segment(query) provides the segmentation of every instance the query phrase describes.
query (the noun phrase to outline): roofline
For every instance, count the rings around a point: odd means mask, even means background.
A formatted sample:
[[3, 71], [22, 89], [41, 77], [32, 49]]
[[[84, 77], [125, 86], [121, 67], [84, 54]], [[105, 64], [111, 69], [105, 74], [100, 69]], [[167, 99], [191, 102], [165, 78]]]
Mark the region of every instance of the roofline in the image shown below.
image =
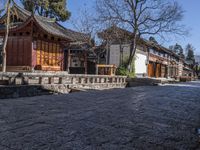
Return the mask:
[[66, 39], [71, 42], [73, 42], [73, 40], [63, 36], [56, 35], [52, 33], [47, 31], [45, 28], [40, 25], [35, 17], [35, 15], [32, 16], [32, 17], [34, 20], [37, 26], [38, 26], [45, 32], [52, 35], [62, 38]]
[[[15, 27], [9, 29], [10, 32], [16, 31], [21, 29], [28, 25], [30, 23], [32, 22], [30, 21], [35, 21], [33, 22], [37, 24], [36, 25], [40, 27], [42, 30], [48, 34], [50, 34], [67, 40], [70, 42], [73, 42], [73, 40], [65, 37], [53, 34], [44, 29], [37, 21], [34, 16], [30, 16], [28, 19], [19, 26]], [[5, 29], [0, 29], [0, 33], [5, 33]]]
[[[71, 30], [66, 28], [61, 25], [54, 19], [49, 18], [37, 15], [35, 15], [21, 7], [14, 2], [12, 8], [16, 8], [19, 12], [20, 13], [22, 13], [23, 17], [22, 15], [23, 24], [16, 27], [10, 28], [10, 31], [15, 31], [22, 28], [26, 25], [27, 25], [27, 21], [29, 24], [29, 22], [32, 18], [36, 24], [38, 26], [45, 32], [52, 35], [65, 39], [71, 42], [82, 41], [80, 42], [85, 42], [89, 40], [91, 38], [86, 34], [82, 33]], [[61, 33], [63, 29], [63, 35], [56, 34], [52, 33], [44, 28], [38, 21], [40, 21], [41, 20], [37, 20], [40, 19], [46, 22], [51, 22], [56, 23], [61, 29]], [[77, 38], [73, 36], [69, 36], [67, 33], [68, 31], [66, 30], [69, 30], [69, 34], [71, 32], [73, 33], [71, 34], [76, 33], [81, 35], [79, 36], [80, 35], [76, 36], [81, 38]], [[6, 15], [5, 13], [0, 19], [0, 22]], [[6, 32], [1, 29], [0, 32]], [[83, 39], [85, 38], [86, 40]], [[37, 18], [38, 16], [38, 19]]]

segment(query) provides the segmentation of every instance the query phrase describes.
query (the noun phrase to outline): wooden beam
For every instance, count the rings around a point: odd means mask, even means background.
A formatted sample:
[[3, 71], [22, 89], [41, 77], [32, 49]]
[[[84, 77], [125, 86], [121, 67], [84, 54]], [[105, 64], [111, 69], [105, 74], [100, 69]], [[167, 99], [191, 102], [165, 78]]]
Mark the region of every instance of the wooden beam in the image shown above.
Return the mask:
[[85, 49], [84, 54], [84, 62], [85, 74], [87, 74], [87, 66], [88, 68], [87, 63], [87, 51]]
[[70, 73], [70, 69], [69, 69], [71, 65], [71, 58], [70, 49], [68, 49], [68, 53], [67, 58], [68, 56], [67, 61], [67, 69], [68, 73]]

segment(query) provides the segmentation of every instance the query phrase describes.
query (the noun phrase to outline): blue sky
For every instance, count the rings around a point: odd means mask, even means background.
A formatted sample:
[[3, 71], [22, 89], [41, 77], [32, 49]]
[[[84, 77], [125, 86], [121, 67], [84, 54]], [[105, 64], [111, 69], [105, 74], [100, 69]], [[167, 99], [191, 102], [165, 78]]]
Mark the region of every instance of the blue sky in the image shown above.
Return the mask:
[[[185, 10], [183, 21], [182, 21], [185, 26], [189, 29], [190, 33], [190, 35], [184, 38], [178, 38], [164, 42], [164, 45], [168, 47], [170, 45], [172, 45], [176, 43], [180, 43], [185, 49], [186, 44], [191, 43], [196, 49], [195, 53], [198, 54], [200, 54], [200, 21], [199, 17], [200, 11], [200, 0], [178, 0], [178, 2], [182, 5], [184, 12]], [[68, 8], [71, 12], [72, 13], [72, 17], [76, 17], [76, 13], [77, 15], [80, 11], [80, 9], [84, 7], [86, 3], [88, 10], [91, 6], [92, 7], [94, 0], [68, 0]], [[68, 24], [70, 23], [65, 23], [66, 26], [72, 28], [72, 26]]]
[[182, 6], [185, 11], [184, 19], [183, 20], [183, 24], [184, 24], [188, 27], [190, 32], [190, 36], [189, 36], [182, 40], [178, 39], [180, 40], [177, 39], [177, 42], [181, 43], [182, 45], [186, 45], [187, 43], [191, 43], [196, 49], [195, 53], [200, 54], [200, 21], [199, 17], [200, 11], [200, 1], [198, 0], [178, 0], [178, 1]]

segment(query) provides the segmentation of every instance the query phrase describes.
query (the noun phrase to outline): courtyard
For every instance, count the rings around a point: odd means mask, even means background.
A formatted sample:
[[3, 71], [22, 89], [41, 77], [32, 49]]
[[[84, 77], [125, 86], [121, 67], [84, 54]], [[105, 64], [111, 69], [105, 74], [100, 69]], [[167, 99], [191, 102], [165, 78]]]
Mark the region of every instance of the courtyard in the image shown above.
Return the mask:
[[115, 150], [119, 149], [134, 150], [132, 149], [140, 150], [144, 149], [153, 150], [165, 149], [192, 150], [199, 149], [199, 139], [197, 129], [200, 128], [200, 81], [190, 83], [159, 86], [148, 86], [131, 88], [100, 91], [93, 91], [74, 93], [66, 95], [43, 96], [27, 98], [11, 99], [0, 100], [0, 149], [5, 150], [18, 150], [25, 149], [30, 150], [47, 149], [52, 150], [56, 149], [63, 150], [85, 150], [104, 149]]

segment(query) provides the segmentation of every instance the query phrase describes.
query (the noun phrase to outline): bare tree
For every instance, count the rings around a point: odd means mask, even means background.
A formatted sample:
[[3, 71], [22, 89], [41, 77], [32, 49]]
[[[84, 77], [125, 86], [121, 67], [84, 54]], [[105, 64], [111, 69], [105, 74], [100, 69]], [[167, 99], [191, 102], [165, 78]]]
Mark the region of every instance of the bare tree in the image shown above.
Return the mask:
[[[71, 23], [76, 30], [87, 35], [85, 41], [89, 45], [88, 50], [94, 54], [98, 58], [99, 53], [95, 53], [96, 48], [97, 49], [96, 45], [97, 45], [95, 38], [96, 39], [97, 32], [99, 31], [99, 27], [97, 23], [93, 14], [91, 12], [93, 11], [87, 11], [90, 10], [85, 4], [84, 9], [79, 10], [79, 13], [76, 18], [71, 17]], [[82, 46], [83, 50], [85, 47], [83, 47], [85, 45], [82, 45]], [[89, 40], [88, 38], [89, 36]], [[80, 45], [81, 47], [81, 44]]]
[[90, 13], [85, 9], [83, 10], [81, 10], [79, 15], [77, 16], [79, 17], [73, 18], [71, 19], [71, 23], [75, 29], [79, 31], [80, 32], [84, 33], [89, 34], [92, 36], [94, 29], [93, 22], [91, 21], [94, 21], [90, 18], [92, 17]]
[[13, 16], [14, 15], [18, 15], [14, 9], [12, 11], [11, 6], [11, 4], [16, 2], [14, 1], [16, 0], [1, 0], [2, 3], [5, 3], [5, 8], [1, 10], [4, 11], [4, 9], [6, 13], [5, 26], [6, 26], [5, 30], [5, 34], [3, 42], [2, 58], [2, 72], [6, 72], [6, 57], [7, 59], [6, 53], [6, 49], [8, 40], [9, 32], [10, 24], [11, 12]]
[[108, 24], [110, 23], [119, 25], [122, 25], [124, 29], [128, 29], [131, 33], [130, 54], [127, 66], [129, 69], [136, 51], [137, 45], [137, 40], [144, 35], [158, 35], [162, 36], [165, 33], [172, 33], [178, 35], [182, 35], [187, 34], [183, 25], [179, 24], [183, 17], [183, 11], [181, 7], [177, 2], [168, 0], [97, 0], [96, 3], [97, 8], [98, 20], [102, 23]]
[[8, 38], [9, 33], [10, 19], [10, 15], [11, 9], [10, 7], [12, 0], [7, 0], [6, 3], [6, 7], [5, 5], [6, 11], [6, 15], [7, 13], [6, 20], [6, 28], [4, 40], [3, 46], [2, 57], [3, 60], [2, 65], [2, 72], [6, 72], [6, 50]]

